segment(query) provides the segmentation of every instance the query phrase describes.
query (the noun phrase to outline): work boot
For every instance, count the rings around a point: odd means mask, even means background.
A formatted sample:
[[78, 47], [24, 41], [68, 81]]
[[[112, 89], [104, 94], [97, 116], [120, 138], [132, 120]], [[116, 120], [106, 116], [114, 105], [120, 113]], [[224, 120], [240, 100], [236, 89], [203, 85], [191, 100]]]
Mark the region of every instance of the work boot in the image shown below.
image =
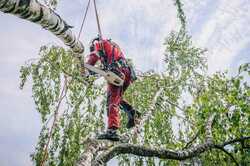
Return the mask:
[[108, 129], [106, 132], [106, 133], [101, 134], [97, 136], [97, 139], [102, 139], [100, 140], [105, 139], [113, 141], [119, 141], [120, 139], [119, 135], [117, 134], [117, 130], [115, 129]]
[[140, 118], [141, 117], [141, 113], [138, 111], [133, 109], [129, 111], [128, 114], [128, 120], [127, 125], [126, 125], [128, 129], [129, 129], [135, 126], [135, 120], [136, 118]]

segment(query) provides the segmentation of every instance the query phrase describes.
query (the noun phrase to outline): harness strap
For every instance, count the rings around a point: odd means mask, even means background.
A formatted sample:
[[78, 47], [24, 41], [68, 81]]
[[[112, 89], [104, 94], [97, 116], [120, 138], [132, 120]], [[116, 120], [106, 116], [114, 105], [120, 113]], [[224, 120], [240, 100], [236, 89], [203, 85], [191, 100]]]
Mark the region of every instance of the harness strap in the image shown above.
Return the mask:
[[111, 42], [112, 46], [112, 56], [111, 54], [112, 58], [111, 64], [114, 64], [115, 62], [114, 54], [116, 46], [115, 48], [115, 44], [114, 46]]
[[[111, 62], [109, 65], [108, 57], [107, 53], [106, 53], [104, 48], [102, 46], [101, 48], [100, 57], [102, 57], [104, 61], [104, 69], [107, 70], [111, 70], [113, 67], [113, 69], [115, 68], [128, 67], [128, 66], [125, 59], [124, 59], [120, 57], [116, 62], [115, 59], [115, 50], [117, 47], [117, 46], [109, 41], [112, 46], [111, 58]], [[120, 54], [122, 54], [121, 51]]]
[[[115, 63], [115, 48], [117, 48], [116, 45], [112, 44], [113, 48], [112, 49], [112, 56], [111, 54], [112, 58], [111, 66], [114, 66], [119, 68], [122, 67], [126, 67], [126, 62], [124, 60], [126, 59], [122, 59], [120, 56], [119, 61], [118, 59]], [[121, 52], [120, 53], [121, 55]]]

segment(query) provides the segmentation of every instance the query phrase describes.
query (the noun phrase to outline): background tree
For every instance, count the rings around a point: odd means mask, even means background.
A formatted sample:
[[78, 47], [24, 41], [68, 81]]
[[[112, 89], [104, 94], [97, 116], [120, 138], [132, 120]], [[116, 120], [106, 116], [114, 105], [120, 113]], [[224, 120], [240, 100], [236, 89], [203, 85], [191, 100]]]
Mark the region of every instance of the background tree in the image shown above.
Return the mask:
[[[173, 32], [165, 39], [165, 72], [161, 73], [150, 72], [142, 73], [138, 81], [133, 84], [126, 93], [125, 98], [131, 102], [139, 110], [143, 112], [143, 116], [138, 126], [131, 131], [121, 128], [122, 135], [128, 138], [129, 143], [114, 143], [107, 141], [98, 141], [94, 139], [94, 134], [103, 129], [105, 125], [103, 119], [106, 114], [105, 87], [104, 83], [94, 83], [95, 78], [91, 78], [90, 82], [82, 77], [78, 65], [78, 59], [74, 58], [77, 50], [82, 46], [72, 44], [73, 51], [56, 46], [43, 46], [40, 50], [40, 59], [22, 67], [21, 72], [21, 89], [30, 75], [32, 79], [32, 85], [33, 97], [38, 111], [41, 115], [43, 125], [35, 151], [31, 156], [36, 165], [72, 165], [76, 163], [80, 165], [97, 165], [104, 163], [117, 156], [120, 165], [140, 165], [144, 164], [151, 165], [179, 165], [181, 160], [183, 164], [201, 163], [205, 165], [227, 165], [232, 162], [236, 165], [247, 165], [250, 161], [249, 153], [250, 91], [249, 84], [246, 80], [250, 72], [250, 64], [242, 64], [237, 75], [233, 77], [227, 76], [226, 72], [215, 74], [211, 76], [206, 76], [206, 62], [204, 56], [205, 50], [195, 47], [186, 29], [186, 20], [180, 0], [175, 1], [181, 26], [179, 31]], [[4, 9], [5, 12], [13, 12], [9, 8], [13, 7], [13, 1], [0, 0], [0, 10]], [[76, 41], [72, 33], [70, 39], [64, 38], [65, 43], [74, 43], [68, 41]], [[52, 26], [41, 20], [42, 25], [47, 29]], [[52, 12], [58, 20], [62, 19]], [[124, 118], [121, 123], [125, 123]]]

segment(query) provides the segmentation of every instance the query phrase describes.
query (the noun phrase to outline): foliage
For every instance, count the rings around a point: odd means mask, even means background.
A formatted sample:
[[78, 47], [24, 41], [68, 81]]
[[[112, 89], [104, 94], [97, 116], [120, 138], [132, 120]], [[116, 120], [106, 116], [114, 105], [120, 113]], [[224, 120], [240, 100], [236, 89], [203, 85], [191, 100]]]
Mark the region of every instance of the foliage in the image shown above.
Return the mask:
[[[186, 117], [195, 121], [197, 127], [201, 128], [204, 122], [203, 120], [205, 119], [213, 112], [219, 113], [216, 120], [214, 125], [213, 132], [214, 140], [218, 143], [224, 142], [226, 140], [238, 138], [249, 135], [250, 131], [249, 125], [250, 123], [250, 95], [249, 93], [250, 89], [249, 85], [243, 76], [244, 72], [240, 71], [236, 77], [228, 78], [225, 73], [217, 73], [210, 77], [206, 78], [206, 82], [204, 86], [200, 89], [200, 93], [196, 95], [193, 104], [185, 110]], [[249, 151], [246, 147], [247, 147], [247, 142], [243, 142], [239, 144], [228, 146], [228, 151], [232, 152], [232, 153], [241, 165], [246, 165], [250, 162]], [[200, 156], [201, 161], [203, 161], [204, 165], [215, 165], [213, 164], [222, 165], [228, 165], [231, 161], [229, 157], [225, 155], [220, 152], [216, 151], [217, 152], [210, 152]], [[200, 134], [198, 141], [205, 135]]]
[[41, 58], [39, 60], [21, 68], [21, 83], [20, 87], [23, 88], [29, 74], [32, 78], [32, 86], [33, 96], [37, 111], [40, 113], [43, 125], [35, 153], [31, 155], [37, 166], [44, 160], [45, 146], [48, 142], [50, 136], [49, 134], [52, 127], [51, 140], [49, 143], [49, 148], [48, 161], [49, 165], [72, 165], [76, 160], [84, 147], [81, 143], [87, 135], [99, 128], [103, 128], [104, 124], [102, 120], [102, 113], [97, 106], [101, 105], [102, 107], [106, 106], [104, 102], [100, 102], [99, 96], [103, 96], [103, 90], [102, 85], [89, 85], [84, 82], [85, 81], [80, 75], [76, 60], [72, 58], [72, 52], [56, 46], [49, 47], [45, 46], [41, 48], [40, 53]]
[[[182, 149], [200, 143], [204, 138], [204, 122], [211, 113], [216, 112], [218, 116], [216, 118], [213, 129], [213, 134], [216, 142], [221, 143], [228, 139], [246, 136], [250, 133], [249, 125], [250, 119], [250, 86], [246, 79], [250, 76], [250, 64], [244, 64], [240, 67], [237, 75], [230, 78], [226, 72], [216, 73], [211, 76], [206, 76], [206, 60], [204, 56], [205, 50], [194, 46], [191, 39], [186, 30], [186, 18], [180, 1], [176, 0], [175, 4], [177, 7], [178, 15], [181, 25], [179, 32], [172, 32], [166, 39], [164, 44], [165, 48], [165, 72], [160, 74], [153, 72], [146, 72], [127, 90], [124, 98], [143, 113], [147, 111], [152, 100], [159, 88], [163, 88], [164, 92], [158, 101], [156, 109], [151, 118], [144, 126], [142, 134], [133, 139], [134, 143], [150, 146], [164, 147], [174, 149]], [[103, 120], [106, 115], [105, 106], [106, 102], [104, 84], [95, 82], [91, 80], [81, 77], [79, 70], [78, 63], [72, 56], [72, 52], [56, 46], [43, 46], [40, 51], [41, 58], [39, 60], [21, 68], [21, 80], [20, 87], [23, 88], [29, 75], [32, 79], [32, 86], [33, 96], [37, 110], [40, 113], [43, 125], [39, 138], [35, 153], [31, 156], [36, 165], [40, 165], [46, 159], [46, 165], [73, 165], [86, 146], [81, 143], [90, 135], [103, 129], [105, 125]], [[203, 165], [227, 165], [232, 163], [232, 158], [221, 151], [209, 151], [191, 160], [183, 161], [187, 164], [193, 164], [200, 161]], [[161, 160], [153, 158], [144, 158], [127, 155], [123, 155], [118, 158], [120, 165], [143, 165], [143, 163], [149, 165], [179, 165], [179, 161]], [[238, 144], [228, 146], [226, 150], [232, 154], [241, 165], [247, 165], [250, 161], [249, 142], [245, 141]], [[122, 126], [125, 126], [126, 118], [122, 118]], [[119, 131], [124, 132], [127, 130], [122, 127]], [[46, 158], [46, 156], [46, 145], [48, 145], [48, 153]], [[189, 144], [189, 143], [196, 134], [198, 136]]]
[[183, 5], [181, 1], [179, 0], [174, 0], [175, 3], [174, 3], [177, 8], [177, 16], [179, 19], [181, 23], [181, 29], [186, 30], [186, 17], [182, 7], [183, 7]]

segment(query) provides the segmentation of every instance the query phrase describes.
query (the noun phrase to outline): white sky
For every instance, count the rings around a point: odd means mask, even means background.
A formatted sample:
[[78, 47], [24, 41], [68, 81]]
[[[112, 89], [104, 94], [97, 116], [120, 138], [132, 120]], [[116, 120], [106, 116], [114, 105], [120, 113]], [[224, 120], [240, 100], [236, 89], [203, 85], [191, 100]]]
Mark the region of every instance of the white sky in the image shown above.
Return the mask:
[[[31, 97], [31, 88], [27, 86], [23, 91], [18, 90], [19, 82], [19, 73], [20, 67], [27, 60], [31, 58], [36, 58], [40, 46], [49, 43], [55, 43], [63, 46], [62, 42], [48, 32], [42, 29], [37, 25], [6, 14], [0, 13], [0, 86], [0, 166], [22, 166], [33, 165], [30, 161], [29, 155], [34, 149], [40, 129], [40, 121]], [[111, 38], [120, 44], [127, 56], [133, 59], [138, 69], [143, 71], [153, 69], [160, 71], [163, 69], [163, 47], [162, 43], [171, 30], [178, 29], [178, 23], [176, 19], [176, 10], [173, 4], [173, 0], [113, 0], [105, 1], [97, 0], [99, 7], [101, 20], [104, 36]], [[232, 73], [240, 63], [250, 61], [249, 51], [250, 51], [250, 0], [202, 0], [184, 0], [185, 5], [184, 8], [186, 12], [188, 20], [188, 28], [193, 37], [195, 44], [208, 48], [209, 52], [207, 53], [210, 73], [220, 70], [229, 69]], [[67, 22], [75, 27], [74, 30], [77, 35], [82, 20], [83, 10], [87, 0], [83, 1], [78, 0], [70, 2], [65, 0], [61, 0], [58, 8], [58, 12]], [[85, 25], [82, 38], [85, 45], [87, 45], [89, 40], [96, 35], [96, 25], [93, 13], [92, 7]]]

